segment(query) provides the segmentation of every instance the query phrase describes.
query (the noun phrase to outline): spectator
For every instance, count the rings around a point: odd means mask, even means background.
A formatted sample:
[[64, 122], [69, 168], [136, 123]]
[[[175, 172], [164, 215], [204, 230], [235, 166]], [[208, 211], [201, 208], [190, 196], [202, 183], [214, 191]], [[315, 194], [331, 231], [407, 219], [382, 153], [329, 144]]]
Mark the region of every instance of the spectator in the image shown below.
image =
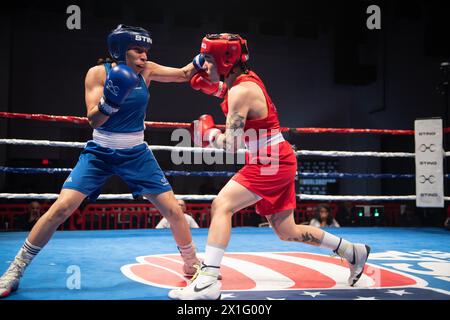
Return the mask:
[[[178, 200], [178, 203], [181, 208], [190, 227], [191, 228], [199, 228], [199, 226], [189, 213], [187, 212], [187, 208], [185, 202], [182, 200]], [[155, 228], [157, 229], [170, 228], [170, 224], [167, 219], [163, 217], [160, 221]]]
[[18, 224], [21, 230], [28, 231], [30, 231], [35, 224], [40, 218], [42, 213], [41, 210], [41, 206], [39, 202], [37, 201], [33, 201], [29, 203], [26, 214], [22, 216]]
[[326, 205], [319, 205], [317, 208], [316, 216], [310, 221], [310, 225], [316, 227], [340, 227], [339, 223], [334, 219], [331, 213], [330, 207]]

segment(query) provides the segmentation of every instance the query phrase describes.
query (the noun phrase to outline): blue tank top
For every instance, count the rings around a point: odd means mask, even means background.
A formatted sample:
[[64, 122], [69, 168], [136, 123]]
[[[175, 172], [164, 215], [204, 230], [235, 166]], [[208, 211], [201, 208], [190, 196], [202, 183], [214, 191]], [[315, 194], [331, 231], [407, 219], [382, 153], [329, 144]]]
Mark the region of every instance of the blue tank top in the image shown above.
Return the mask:
[[[144, 124], [149, 96], [147, 85], [142, 75], [139, 75], [140, 81], [138, 85], [125, 100], [118, 112], [114, 114], [101, 126], [96, 129], [110, 132], [125, 133], [143, 131], [145, 127]], [[111, 63], [104, 64], [107, 76], [111, 68]]]

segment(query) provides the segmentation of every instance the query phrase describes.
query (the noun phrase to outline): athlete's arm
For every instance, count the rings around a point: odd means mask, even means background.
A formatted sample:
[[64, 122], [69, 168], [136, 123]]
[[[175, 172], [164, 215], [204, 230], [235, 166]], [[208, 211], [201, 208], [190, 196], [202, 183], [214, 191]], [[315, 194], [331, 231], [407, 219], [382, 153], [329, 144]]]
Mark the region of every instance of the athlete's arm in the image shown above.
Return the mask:
[[233, 87], [228, 93], [228, 112], [226, 122], [226, 128], [225, 133], [220, 134], [215, 141], [215, 146], [231, 152], [235, 152], [242, 146], [242, 137], [244, 133], [244, 128], [248, 113], [250, 109], [252, 97], [252, 89], [245, 85], [241, 84]]
[[147, 82], [151, 81], [164, 82], [185, 82], [189, 81], [194, 74], [199, 71], [194, 67], [192, 62], [181, 68], [176, 68], [164, 66], [147, 60], [144, 72]]
[[87, 111], [87, 117], [92, 128], [96, 128], [100, 126], [110, 118], [108, 116], [99, 111], [98, 107], [100, 100], [103, 95], [104, 84], [106, 77], [106, 72], [103, 66], [96, 66], [89, 69], [86, 76], [85, 81], [85, 100]]

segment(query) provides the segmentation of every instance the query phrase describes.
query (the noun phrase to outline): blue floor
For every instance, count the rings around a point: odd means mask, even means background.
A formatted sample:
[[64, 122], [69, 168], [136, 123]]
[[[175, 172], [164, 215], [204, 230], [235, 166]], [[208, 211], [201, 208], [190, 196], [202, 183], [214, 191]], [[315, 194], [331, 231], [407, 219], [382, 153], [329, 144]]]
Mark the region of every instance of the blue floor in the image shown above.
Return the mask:
[[[84, 231], [71, 231], [57, 232], [48, 244], [35, 259], [22, 279], [19, 290], [6, 299], [44, 299], [80, 300], [103, 299], [149, 299], [154, 300], [167, 299], [168, 288], [162, 275], [159, 283], [146, 283], [125, 275], [122, 266], [144, 263], [136, 258], [156, 255], [177, 258], [177, 250], [170, 230], [150, 230]], [[443, 229], [425, 228], [341, 228], [328, 230], [353, 242], [362, 242], [370, 245], [372, 249], [369, 261], [374, 270], [388, 270], [392, 279], [381, 285], [346, 287], [345, 280], [336, 275], [335, 280], [311, 282], [314, 287], [302, 286], [302, 279], [297, 281], [297, 288], [282, 289], [277, 285], [271, 289], [271, 282], [260, 278], [248, 279], [248, 283], [260, 283], [261, 287], [246, 290], [229, 281], [223, 299], [371, 299], [450, 299], [450, 232]], [[268, 261], [276, 255], [286, 256], [282, 253], [305, 253], [306, 258], [303, 262], [310, 272], [317, 272], [312, 265], [321, 259], [332, 259], [329, 251], [293, 242], [284, 242], [278, 239], [270, 228], [234, 228], [228, 251], [230, 257], [240, 252], [252, 259], [262, 257]], [[0, 273], [4, 272], [27, 236], [24, 232], [0, 233]], [[204, 251], [208, 229], [195, 229], [191, 232], [200, 252]], [[265, 265], [260, 268], [284, 268], [289, 271], [295, 265], [281, 261], [277, 266]], [[325, 274], [329, 267], [328, 261], [322, 265]], [[229, 272], [236, 272], [224, 270], [224, 286]], [[157, 266], [162, 274], [171, 275]], [[242, 264], [243, 270], [249, 266]], [[150, 263], [147, 268], [154, 268]], [[413, 286], [407, 281], [414, 281]]]

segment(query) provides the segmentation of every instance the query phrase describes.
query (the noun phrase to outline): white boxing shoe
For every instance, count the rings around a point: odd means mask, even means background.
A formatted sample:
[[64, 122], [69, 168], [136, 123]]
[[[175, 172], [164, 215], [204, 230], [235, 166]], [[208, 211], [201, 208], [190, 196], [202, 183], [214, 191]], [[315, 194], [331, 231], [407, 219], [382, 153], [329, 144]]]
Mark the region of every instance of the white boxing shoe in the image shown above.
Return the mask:
[[10, 295], [10, 294], [18, 289], [20, 280], [21, 277], [23, 272], [20, 265], [16, 264], [17, 263], [12, 263], [10, 267], [8, 269], [0, 278], [0, 298], [4, 298]]
[[365, 265], [367, 260], [370, 253], [371, 248], [369, 246], [362, 244], [353, 244], [353, 254], [352, 261], [348, 259], [350, 271], [350, 276], [347, 283], [353, 287], [363, 274]]
[[169, 292], [168, 296], [170, 299], [181, 300], [216, 300], [220, 299], [221, 293], [221, 283], [218, 279], [218, 275], [217, 272], [211, 272], [212, 268], [219, 268], [217, 267], [207, 266], [203, 264], [197, 269], [197, 273], [193, 277], [190, 283], [186, 287], [174, 289]]

